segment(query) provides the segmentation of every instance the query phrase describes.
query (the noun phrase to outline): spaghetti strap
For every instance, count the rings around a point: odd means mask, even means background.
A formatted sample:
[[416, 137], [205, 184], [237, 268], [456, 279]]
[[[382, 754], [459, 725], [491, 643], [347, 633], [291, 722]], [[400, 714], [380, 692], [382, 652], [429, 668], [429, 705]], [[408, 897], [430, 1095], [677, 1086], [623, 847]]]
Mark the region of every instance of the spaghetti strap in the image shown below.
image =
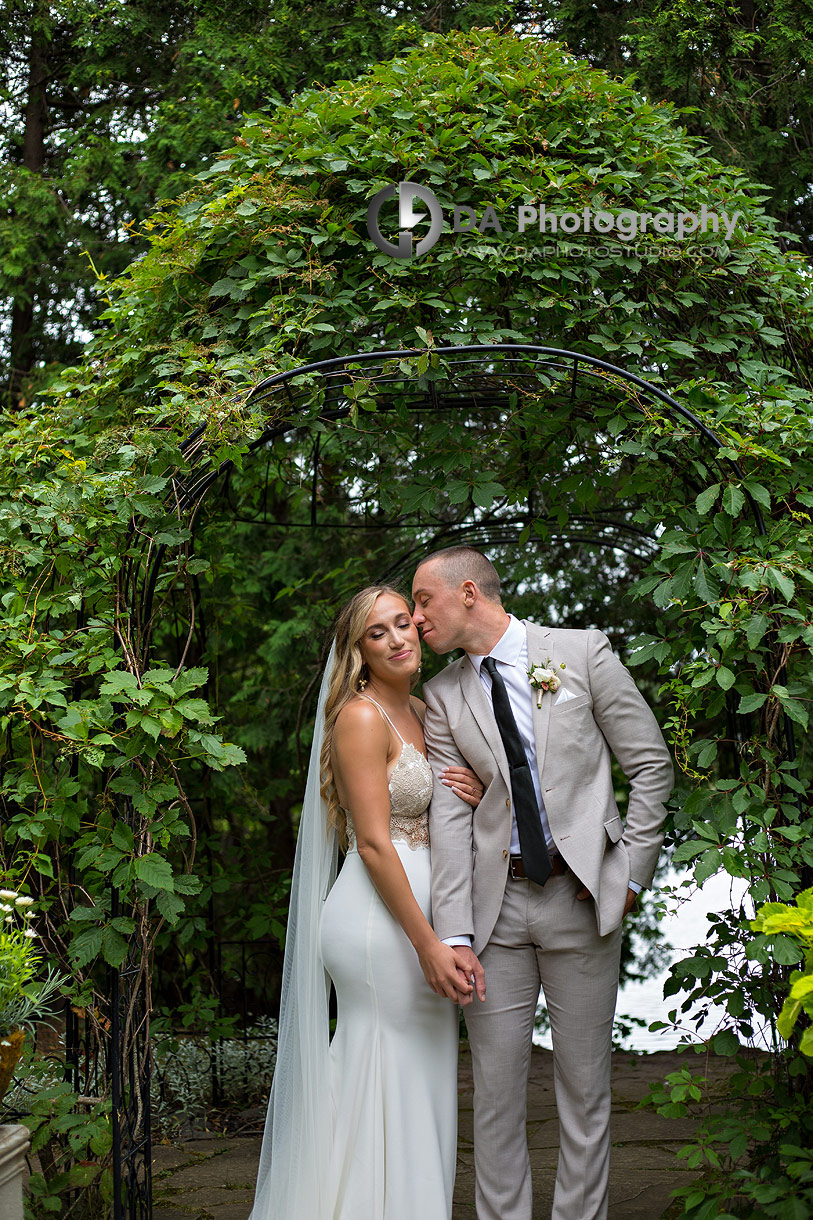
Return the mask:
[[375, 700], [371, 697], [358, 692], [360, 697], [373, 703], [379, 710], [397, 734], [404, 745], [407, 744], [405, 740], [400, 733], [383, 707]]

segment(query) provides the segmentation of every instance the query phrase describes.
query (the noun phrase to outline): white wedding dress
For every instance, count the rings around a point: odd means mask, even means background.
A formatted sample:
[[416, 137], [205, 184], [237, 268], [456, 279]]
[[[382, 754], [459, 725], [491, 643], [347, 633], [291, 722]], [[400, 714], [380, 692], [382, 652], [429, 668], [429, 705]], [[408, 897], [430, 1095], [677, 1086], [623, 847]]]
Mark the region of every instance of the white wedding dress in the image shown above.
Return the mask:
[[[332, 1130], [328, 1199], [332, 1211], [313, 1220], [450, 1220], [456, 1163], [458, 1007], [429, 989], [413, 946], [379, 895], [358, 852], [351, 821], [348, 816], [349, 852], [324, 905], [320, 929], [321, 958], [337, 992], [338, 1019], [329, 1054], [329, 1088]], [[416, 748], [402, 739], [401, 753], [390, 773], [391, 835], [415, 897], [426, 917], [430, 918], [430, 859], [427, 811], [433, 786], [429, 764]]]

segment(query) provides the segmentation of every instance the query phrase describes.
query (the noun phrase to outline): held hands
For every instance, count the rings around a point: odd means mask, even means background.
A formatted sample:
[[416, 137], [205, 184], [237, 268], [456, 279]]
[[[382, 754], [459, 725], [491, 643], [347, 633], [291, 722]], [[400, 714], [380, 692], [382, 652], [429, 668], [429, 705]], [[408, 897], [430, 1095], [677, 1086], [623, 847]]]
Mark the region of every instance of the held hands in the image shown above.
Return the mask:
[[[436, 993], [464, 1006], [472, 1002], [475, 991], [481, 1001], [485, 998], [485, 975], [479, 961], [470, 949], [459, 946], [451, 947], [436, 938], [425, 950], [419, 953], [419, 961], [428, 984]], [[474, 975], [474, 986], [469, 979]]]
[[468, 768], [455, 766], [445, 768], [441, 773], [440, 777], [443, 784], [449, 787], [468, 804], [476, 809], [483, 795], [484, 787], [473, 771]]
[[[453, 950], [458, 960], [462, 965], [462, 976], [468, 982], [473, 976], [474, 986], [474, 993], [481, 1002], [485, 1000], [486, 990], [485, 972], [479, 960], [470, 947], [464, 946], [455, 946]], [[466, 1002], [471, 1002], [474, 996], [470, 995]], [[462, 1000], [458, 1001], [463, 1004]]]

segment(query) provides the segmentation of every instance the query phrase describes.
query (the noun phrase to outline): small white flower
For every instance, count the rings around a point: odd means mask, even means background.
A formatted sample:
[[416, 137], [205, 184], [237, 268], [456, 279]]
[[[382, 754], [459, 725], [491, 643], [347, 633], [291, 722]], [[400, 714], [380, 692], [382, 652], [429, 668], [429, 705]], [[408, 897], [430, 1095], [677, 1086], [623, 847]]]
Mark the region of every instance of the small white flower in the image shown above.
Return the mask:
[[535, 667], [532, 671], [531, 677], [534, 683], [544, 681], [549, 671], [541, 667]]
[[16, 899], [18, 896], [17, 892], [13, 890], [0, 890], [0, 898], [7, 899]]
[[28, 906], [32, 905], [35, 901], [33, 897], [29, 896], [18, 896], [15, 900], [16, 906]]
[[0, 910], [8, 912], [12, 911], [14, 909], [12, 906], [5, 903], [0, 903]]
[[6, 915], [4, 918], [4, 922], [13, 922], [13, 916], [11, 915]]
[[38, 934], [30, 928], [28, 928], [23, 932], [23, 936], [27, 938], [36, 938]]

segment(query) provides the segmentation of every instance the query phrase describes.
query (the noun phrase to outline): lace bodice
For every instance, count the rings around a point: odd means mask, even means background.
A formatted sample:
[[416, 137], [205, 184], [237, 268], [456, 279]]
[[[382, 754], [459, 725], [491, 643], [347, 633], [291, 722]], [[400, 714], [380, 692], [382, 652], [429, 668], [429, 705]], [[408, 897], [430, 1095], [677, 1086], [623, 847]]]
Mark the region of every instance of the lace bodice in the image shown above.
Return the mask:
[[[398, 734], [402, 742], [401, 752], [389, 778], [389, 788], [391, 813], [390, 824], [391, 837], [393, 841], [404, 841], [413, 849], [423, 846], [429, 846], [428, 808], [432, 793], [432, 774], [428, 761], [416, 747], [406, 741]], [[345, 810], [347, 821], [348, 850], [356, 847], [356, 838], [350, 814]], [[384, 709], [368, 696], [363, 696], [375, 704], [398, 733]]]

